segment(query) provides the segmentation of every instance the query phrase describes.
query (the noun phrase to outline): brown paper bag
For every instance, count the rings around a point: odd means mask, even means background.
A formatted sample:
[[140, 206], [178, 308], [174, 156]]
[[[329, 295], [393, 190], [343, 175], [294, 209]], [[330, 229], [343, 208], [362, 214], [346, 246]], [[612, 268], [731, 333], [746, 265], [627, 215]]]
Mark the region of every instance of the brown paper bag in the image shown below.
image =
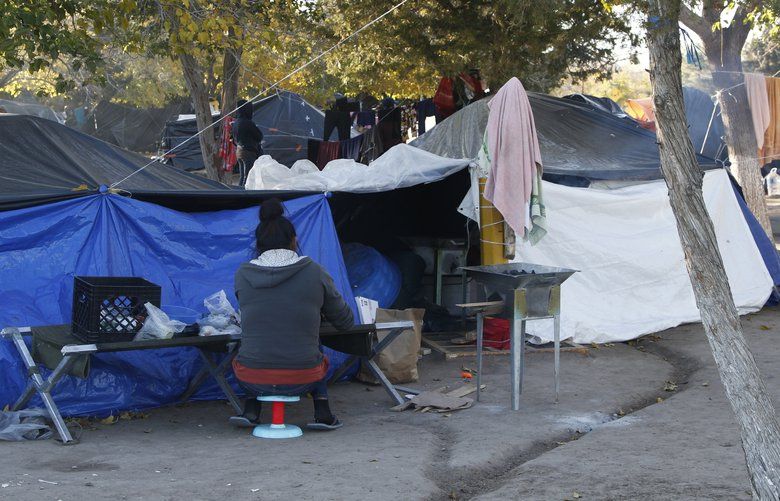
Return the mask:
[[[377, 309], [376, 323], [407, 321], [414, 321], [414, 327], [406, 330], [402, 333], [392, 342], [374, 359], [380, 368], [392, 383], [398, 384], [418, 381], [418, 372], [417, 368], [418, 356], [421, 344], [421, 332], [425, 310], [421, 309], [393, 310]], [[368, 368], [363, 366], [357, 376], [359, 380], [374, 384], [379, 383]], [[378, 331], [377, 335], [380, 342], [390, 331]]]

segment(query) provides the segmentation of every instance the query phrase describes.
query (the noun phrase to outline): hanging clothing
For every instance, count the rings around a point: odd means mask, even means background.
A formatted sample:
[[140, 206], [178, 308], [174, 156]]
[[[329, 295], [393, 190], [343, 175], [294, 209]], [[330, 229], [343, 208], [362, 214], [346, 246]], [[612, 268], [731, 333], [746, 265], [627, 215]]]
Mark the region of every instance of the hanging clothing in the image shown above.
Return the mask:
[[319, 152], [316, 164], [321, 171], [329, 161], [340, 158], [341, 144], [339, 141], [322, 141], [319, 145]]
[[383, 108], [378, 111], [379, 119], [377, 126], [378, 137], [382, 145], [380, 155], [392, 147], [403, 142], [402, 135], [402, 116], [400, 108], [395, 107], [390, 109]]
[[371, 126], [376, 126], [376, 112], [372, 110], [369, 111], [362, 111], [357, 113], [357, 118], [356, 125], [364, 127]]
[[308, 139], [307, 144], [307, 159], [316, 165], [319, 155], [319, 148], [322, 141], [315, 139]]
[[525, 90], [519, 80], [513, 76], [496, 94], [488, 105], [490, 109], [486, 128], [488, 151], [491, 165], [484, 193], [484, 197], [493, 203], [516, 234], [523, 235], [532, 230], [532, 223], [530, 207], [534, 178], [542, 169], [541, 155], [532, 110]]
[[763, 146], [765, 133], [769, 125], [771, 117], [770, 113], [769, 102], [766, 79], [763, 74], [749, 73], [745, 73], [744, 79], [757, 143], [758, 150], [761, 150]]
[[346, 140], [350, 138], [350, 130], [351, 126], [350, 113], [346, 111], [334, 110], [328, 110], [325, 112], [323, 140], [328, 141], [334, 129], [337, 129], [337, 136], [338, 140]]
[[763, 147], [759, 153], [760, 163], [765, 165], [775, 160], [780, 160], [780, 78], [766, 77], [766, 82], [770, 114], [770, 121], [764, 136]]
[[220, 144], [219, 156], [222, 160], [222, 171], [232, 171], [237, 161], [237, 149], [232, 140], [232, 130], [234, 119], [233, 117], [227, 117], [223, 123], [223, 127]]
[[378, 128], [373, 128], [368, 130], [362, 135], [363, 139], [361, 143], [359, 162], [367, 165], [378, 158], [384, 150], [380, 138]]
[[420, 101], [414, 105], [417, 117], [417, 126], [418, 136], [426, 133], [425, 120], [428, 117], [436, 115], [436, 110], [433, 99], [429, 98]]
[[352, 138], [345, 141], [340, 141], [340, 158], [350, 159], [358, 161], [360, 157], [361, 148], [363, 140], [363, 134]]
[[440, 82], [433, 99], [437, 114], [437, 121], [445, 119], [456, 112], [456, 106], [454, 96], [454, 90], [453, 79], [448, 77], [443, 77]]

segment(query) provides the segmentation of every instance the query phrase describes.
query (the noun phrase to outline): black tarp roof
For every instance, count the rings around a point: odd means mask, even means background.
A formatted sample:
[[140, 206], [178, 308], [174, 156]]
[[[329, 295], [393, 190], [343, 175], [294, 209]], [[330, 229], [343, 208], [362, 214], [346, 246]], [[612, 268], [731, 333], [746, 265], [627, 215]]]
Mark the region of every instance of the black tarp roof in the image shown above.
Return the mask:
[[[120, 180], [148, 163], [149, 159], [107, 143], [58, 123], [36, 117], [19, 115], [0, 115], [0, 209], [9, 209], [69, 198], [92, 192], [100, 187]], [[136, 190], [158, 193], [188, 191], [231, 193], [235, 192], [219, 183], [156, 162], [122, 183], [119, 187], [132, 192]]]
[[[324, 125], [324, 114], [297, 94], [289, 91], [280, 91], [255, 103], [253, 119], [264, 135], [263, 144], [264, 153], [270, 155], [277, 161], [289, 167], [296, 161], [307, 157], [307, 139], [321, 139]], [[184, 120], [175, 120], [167, 122], [163, 134], [163, 146], [167, 151], [180, 144], [198, 132], [195, 118]], [[175, 166], [188, 170], [198, 170], [204, 168], [199, 141], [192, 140], [175, 150], [171, 156], [170, 161]], [[220, 116], [214, 115], [215, 121]]]
[[[588, 180], [652, 180], [661, 178], [659, 153], [655, 133], [642, 128], [635, 122], [569, 99], [564, 99], [536, 93], [528, 93], [533, 113], [540, 145], [545, 175], [557, 179], [573, 177]], [[476, 158], [487, 122], [488, 112], [487, 98], [465, 107], [410, 144], [436, 154], [452, 158]], [[700, 166], [705, 169], [717, 168], [715, 160], [699, 155], [698, 159]]]
[[83, 132], [131, 151], [140, 152], [156, 152], [162, 134], [167, 122], [180, 114], [191, 110], [192, 106], [186, 102], [174, 102], [162, 108], [138, 108], [101, 100], [87, 117], [87, 122], [80, 128]]
[[564, 99], [569, 99], [593, 108], [613, 114], [617, 116], [626, 117], [628, 116], [618, 103], [607, 97], [600, 97], [587, 94], [577, 93], [564, 96]]

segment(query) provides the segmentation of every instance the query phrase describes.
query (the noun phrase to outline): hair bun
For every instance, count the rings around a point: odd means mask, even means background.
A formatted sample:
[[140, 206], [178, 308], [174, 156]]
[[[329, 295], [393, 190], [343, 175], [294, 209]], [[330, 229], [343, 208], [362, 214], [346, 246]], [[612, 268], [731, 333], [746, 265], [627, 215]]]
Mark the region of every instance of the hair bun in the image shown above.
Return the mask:
[[282, 204], [279, 199], [270, 199], [263, 202], [260, 209], [260, 219], [262, 222], [266, 222], [278, 219], [282, 217], [284, 213], [284, 209]]

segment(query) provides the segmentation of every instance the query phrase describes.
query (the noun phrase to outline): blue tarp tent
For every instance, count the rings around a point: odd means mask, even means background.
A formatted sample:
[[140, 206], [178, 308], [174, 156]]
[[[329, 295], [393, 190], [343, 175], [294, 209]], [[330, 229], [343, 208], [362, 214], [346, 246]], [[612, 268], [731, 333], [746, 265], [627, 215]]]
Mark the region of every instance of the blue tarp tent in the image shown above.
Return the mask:
[[[0, 213], [0, 326], [27, 326], [68, 323], [71, 315], [73, 275], [114, 276], [139, 276], [162, 286], [162, 305], [182, 306], [203, 311], [203, 298], [223, 288], [234, 301], [233, 276], [239, 264], [251, 258], [258, 207], [213, 212], [185, 213], [118, 195], [94, 194], [75, 199]], [[148, 351], [95, 355], [88, 379], [65, 377], [52, 393], [64, 415], [106, 414], [120, 410], [148, 408], [174, 402], [202, 363], [191, 347]], [[285, 201], [285, 207], [297, 231], [302, 252], [321, 264], [330, 272], [345, 298], [355, 307], [329, 206], [323, 194]], [[12, 344], [0, 339], [0, 409], [16, 399], [25, 386], [25, 369]], [[194, 396], [198, 399], [223, 398], [213, 380]], [[344, 355], [327, 350], [333, 370], [345, 360]], [[35, 399], [31, 405], [41, 405]]]

